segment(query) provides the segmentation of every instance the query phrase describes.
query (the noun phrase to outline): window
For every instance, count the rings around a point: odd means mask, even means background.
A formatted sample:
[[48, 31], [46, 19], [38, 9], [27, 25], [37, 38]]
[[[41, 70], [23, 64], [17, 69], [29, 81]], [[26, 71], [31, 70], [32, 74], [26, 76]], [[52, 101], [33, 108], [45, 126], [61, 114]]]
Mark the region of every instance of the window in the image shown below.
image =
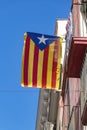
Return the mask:
[[82, 20], [82, 25], [84, 36], [86, 34], [87, 37], [87, 0], [82, 0], [81, 7]]
[[82, 3], [86, 3], [87, 1], [87, 0], [82, 0]]

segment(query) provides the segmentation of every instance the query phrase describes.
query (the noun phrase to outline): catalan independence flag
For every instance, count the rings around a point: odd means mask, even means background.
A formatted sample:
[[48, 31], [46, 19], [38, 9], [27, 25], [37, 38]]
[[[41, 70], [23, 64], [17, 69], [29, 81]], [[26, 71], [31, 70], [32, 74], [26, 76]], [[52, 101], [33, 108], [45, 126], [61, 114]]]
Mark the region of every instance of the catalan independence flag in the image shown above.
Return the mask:
[[24, 34], [24, 45], [22, 57], [22, 76], [21, 85], [24, 87], [33, 87], [42, 88], [58, 90], [60, 81], [60, 69], [61, 51], [61, 41], [62, 41], [60, 37], [55, 36], [51, 36], [42, 34], [27, 32], [28, 33]]

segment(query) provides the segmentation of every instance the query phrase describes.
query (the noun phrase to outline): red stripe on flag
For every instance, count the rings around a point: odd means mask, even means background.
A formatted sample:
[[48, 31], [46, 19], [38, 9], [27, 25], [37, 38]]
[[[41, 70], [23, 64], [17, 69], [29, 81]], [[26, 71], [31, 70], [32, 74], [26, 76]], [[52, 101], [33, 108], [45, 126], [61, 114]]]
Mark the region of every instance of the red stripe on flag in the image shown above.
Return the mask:
[[42, 73], [42, 88], [46, 88], [47, 75], [47, 71], [48, 59], [49, 47], [47, 47], [46, 49], [45, 47], [43, 60], [43, 65], [42, 70], [43, 68]]
[[58, 45], [59, 47], [58, 41], [55, 41], [54, 45], [55, 43], [54, 48], [53, 61], [52, 74], [52, 88], [54, 89], [56, 86], [56, 80], [57, 70], [57, 66], [58, 62], [57, 64], [58, 60]]
[[39, 49], [35, 44], [34, 53], [34, 59], [31, 60], [35, 60], [33, 62], [33, 74], [32, 81], [33, 87], [37, 87], [37, 78], [38, 66], [38, 59]]
[[25, 50], [24, 59], [24, 85], [27, 86], [28, 84], [28, 67], [29, 57], [29, 53], [30, 43], [30, 39], [27, 35], [25, 46]]

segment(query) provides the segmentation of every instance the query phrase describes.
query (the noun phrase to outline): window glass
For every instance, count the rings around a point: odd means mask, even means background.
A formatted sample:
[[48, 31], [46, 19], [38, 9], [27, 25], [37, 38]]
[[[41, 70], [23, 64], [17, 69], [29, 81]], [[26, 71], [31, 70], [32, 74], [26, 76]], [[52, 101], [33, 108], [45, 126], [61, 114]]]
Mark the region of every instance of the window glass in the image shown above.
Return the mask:
[[[87, 3], [82, 3], [81, 6], [82, 19], [83, 24], [83, 28], [86, 33], [87, 33]], [[86, 29], [86, 30], [85, 31], [85, 29]], [[87, 0], [86, 0], [86, 1], [87, 1]]]

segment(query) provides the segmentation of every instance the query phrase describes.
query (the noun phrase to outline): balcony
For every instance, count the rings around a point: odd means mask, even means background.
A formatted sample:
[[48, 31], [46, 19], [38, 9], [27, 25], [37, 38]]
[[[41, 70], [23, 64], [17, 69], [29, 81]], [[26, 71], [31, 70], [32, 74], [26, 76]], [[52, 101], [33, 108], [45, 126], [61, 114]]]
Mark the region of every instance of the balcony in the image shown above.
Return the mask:
[[83, 125], [87, 125], [87, 100], [86, 100], [83, 111], [81, 120]]
[[87, 52], [86, 52], [83, 64], [81, 75], [81, 120], [83, 125], [87, 125]]
[[87, 37], [72, 37], [71, 41], [71, 45], [69, 51], [67, 65], [67, 69], [68, 67], [67, 72], [67, 76], [70, 77], [76, 78], [80, 78], [80, 75], [83, 61], [84, 57], [87, 47]]
[[79, 117], [80, 113], [80, 109], [79, 106], [73, 106], [71, 114], [69, 118], [68, 129], [66, 130], [80, 130], [81, 126], [81, 121]]

